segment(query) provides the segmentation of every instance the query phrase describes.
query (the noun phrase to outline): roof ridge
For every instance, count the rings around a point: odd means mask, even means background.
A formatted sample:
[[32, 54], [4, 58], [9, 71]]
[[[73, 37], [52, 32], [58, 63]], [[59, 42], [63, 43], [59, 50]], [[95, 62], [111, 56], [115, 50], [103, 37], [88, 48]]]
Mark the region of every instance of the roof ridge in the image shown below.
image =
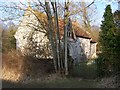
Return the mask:
[[[72, 26], [75, 30], [75, 35], [79, 37], [82, 37], [92, 39], [92, 35], [86, 30], [82, 27], [78, 21], [73, 21], [72, 19]], [[33, 12], [36, 13], [37, 17], [41, 20], [42, 18], [43, 20], [46, 19], [47, 15], [46, 14], [35, 9], [34, 10], [30, 7], [29, 6], [27, 10], [35, 11]], [[62, 33], [64, 33], [64, 24], [63, 26], [64, 22], [64, 19], [60, 18], [58, 18], [60, 31]]]

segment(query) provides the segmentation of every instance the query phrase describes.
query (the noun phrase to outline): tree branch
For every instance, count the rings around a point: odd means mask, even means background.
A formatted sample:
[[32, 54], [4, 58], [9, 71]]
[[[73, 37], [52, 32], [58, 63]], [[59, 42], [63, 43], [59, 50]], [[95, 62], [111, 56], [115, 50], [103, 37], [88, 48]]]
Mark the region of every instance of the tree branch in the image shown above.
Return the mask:
[[86, 8], [90, 7], [93, 3], [94, 5], [95, 0], [92, 0], [94, 1], [90, 3]]

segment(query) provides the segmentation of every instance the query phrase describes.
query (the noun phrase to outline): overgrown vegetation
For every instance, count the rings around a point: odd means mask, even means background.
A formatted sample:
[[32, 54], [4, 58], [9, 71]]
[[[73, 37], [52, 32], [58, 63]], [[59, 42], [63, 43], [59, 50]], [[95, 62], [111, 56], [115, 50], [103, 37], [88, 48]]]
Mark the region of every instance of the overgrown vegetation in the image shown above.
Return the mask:
[[14, 36], [14, 35], [16, 31], [16, 27], [14, 26], [12, 27], [8, 27], [10, 28], [3, 30], [5, 29], [1, 29], [2, 33], [2, 75], [3, 79], [13, 81], [19, 81], [27, 79], [33, 77], [40, 78], [38, 77], [43, 77], [53, 72], [54, 72], [53, 63], [52, 64], [52, 59], [44, 59], [40, 60], [42, 59], [37, 59], [29, 55], [27, 55], [23, 56], [23, 55], [20, 51], [16, 49], [16, 40]]
[[102, 22], [100, 36], [99, 43], [100, 41], [100, 48], [102, 52], [99, 56], [97, 60], [96, 59], [98, 68], [99, 76], [111, 75], [111, 74], [116, 72], [119, 71], [120, 57], [119, 55], [120, 51], [119, 53], [120, 46], [119, 48], [120, 43], [119, 40], [120, 42], [120, 38], [118, 38], [120, 34], [119, 33], [119, 28], [118, 30], [115, 24], [114, 19], [112, 12], [111, 7], [112, 6], [108, 5], [105, 10], [104, 16], [103, 14], [104, 20]]
[[11, 50], [16, 48], [16, 40], [14, 36], [15, 33], [17, 28], [14, 26], [13, 27], [9, 27], [8, 30], [2, 30], [2, 52], [7, 52]]
[[[68, 18], [66, 14], [66, 26], [65, 30], [66, 34], [65, 37], [66, 45], [64, 42], [66, 49], [65, 51], [66, 53], [63, 58], [60, 58], [60, 56], [56, 56], [60, 53], [57, 51], [61, 49], [59, 48], [58, 50], [57, 48], [59, 45], [55, 47], [53, 47], [53, 50], [55, 50], [55, 56], [54, 60], [57, 61], [53, 63], [53, 61], [49, 59], [50, 60], [44, 59], [46, 60], [41, 59], [37, 59], [29, 55], [30, 56], [24, 56], [18, 51], [13, 49], [17, 48], [16, 47], [16, 42], [14, 36], [16, 29], [12, 28], [11, 29], [7, 31], [3, 31], [2, 39], [3, 41], [3, 48], [2, 46], [3, 52], [3, 66], [2, 64], [3, 79], [8, 80], [15, 81], [20, 80], [24, 82], [25, 79], [29, 79], [28, 81], [33, 78], [34, 78], [33, 82], [31, 82], [28, 86], [34, 85], [32, 87], [36, 86], [36, 83], [41, 86], [39, 87], [45, 87], [46, 84], [49, 87], [94, 87], [89, 83], [94, 83], [94, 81], [90, 82], [89, 79], [93, 79], [94, 80], [99, 76], [108, 76], [112, 74], [114, 72], [116, 72], [120, 70], [120, 55], [119, 57], [120, 50], [120, 46], [119, 48], [120, 42], [120, 35], [119, 26], [117, 22], [120, 20], [119, 16], [119, 12], [117, 11], [113, 14], [115, 15], [113, 18], [113, 16], [110, 5], [108, 5], [105, 10], [104, 16], [104, 20], [102, 21], [100, 37], [100, 48], [102, 52], [96, 60], [95, 59], [96, 62], [93, 61], [93, 63], [89, 61], [80, 63], [72, 68], [69, 66], [69, 58], [67, 48], [67, 40], [66, 42], [67, 36], [67, 27], [68, 21], [67, 23]], [[55, 69], [55, 64], [56, 66], [57, 72], [59, 72], [63, 71], [64, 74], [67, 75], [69, 74], [70, 78], [68, 76], [67, 78], [65, 77], [60, 80], [58, 79], [53, 82], [54, 78], [61, 78], [61, 74], [60, 73], [56, 73], [56, 76], [52, 76], [53, 73], [54, 75]], [[34, 81], [42, 77], [45, 77], [43, 80], [46, 78], [48, 81], [44, 83]], [[50, 12], [49, 13], [50, 8], [48, 8], [48, 7], [49, 5], [45, 7], [49, 9], [48, 10], [47, 14], [51, 14], [51, 15], [48, 15], [48, 22], [52, 15]], [[51, 45], [56, 45], [56, 43], [59, 38], [57, 38], [58, 39], [54, 42], [52, 43], [51, 41]], [[84, 80], [80, 82], [79, 79], [81, 79], [81, 78], [88, 79], [88, 80]], [[52, 26], [54, 25], [52, 24], [51, 25], [49, 29], [54, 30]], [[66, 12], [68, 15], [68, 10], [67, 12], [68, 7], [66, 5]], [[57, 35], [55, 38], [51, 33], [52, 38], [54, 37], [53, 41], [56, 39]], [[77, 78], [78, 80], [76, 84], [76, 77], [81, 77], [79, 78]], [[53, 7], [55, 10], [54, 6], [57, 4], [53, 3]], [[55, 16], [57, 13], [58, 12], [54, 12]], [[46, 3], [46, 5], [49, 4], [52, 5], [50, 3]], [[51, 81], [50, 82], [50, 77], [53, 80]], [[62, 64], [59, 66], [59, 64], [62, 62]], [[64, 67], [62, 69], [62, 65], [63, 64]], [[71, 69], [71, 72], [69, 72], [69, 69]], [[71, 77], [74, 77], [74, 79], [71, 79]], [[58, 23], [58, 21], [55, 22]], [[33, 50], [36, 51], [36, 49]], [[61, 61], [58, 60], [61, 59]], [[57, 19], [59, 18], [54, 18]], [[41, 53], [43, 52], [38, 52]], [[52, 84], [49, 83], [51, 83], [52, 81]], [[116, 18], [117, 16], [117, 20]], [[51, 22], [52, 23], [52, 19]]]
[[11, 51], [3, 53], [2, 56], [2, 75], [4, 80], [17, 81], [21, 81], [26, 80], [32, 78], [39, 78], [47, 76], [52, 73], [54, 73], [54, 69], [53, 65], [52, 60], [48, 59], [50, 60], [46, 59], [37, 59], [33, 57], [27, 56], [23, 56], [20, 52], [15, 50], [11, 50]]
[[2, 55], [2, 75], [3, 79], [12, 81], [16, 81], [19, 80], [24, 72], [23, 73], [24, 67], [24, 63], [23, 65], [24, 59], [21, 54], [13, 50], [11, 51], [9, 51], [5, 53], [5, 51]]
[[96, 79], [98, 77], [97, 74], [97, 67], [95, 62], [93, 61], [86, 61], [88, 62], [83, 62], [79, 63], [76, 65], [74, 67], [71, 73], [71, 76], [75, 77], [79, 77], [87, 79]]

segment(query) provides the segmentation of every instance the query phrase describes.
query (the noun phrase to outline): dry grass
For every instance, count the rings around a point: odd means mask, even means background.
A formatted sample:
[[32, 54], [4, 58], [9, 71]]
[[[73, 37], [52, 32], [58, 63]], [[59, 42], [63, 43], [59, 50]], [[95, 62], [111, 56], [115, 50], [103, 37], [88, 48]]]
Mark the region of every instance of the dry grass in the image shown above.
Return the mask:
[[3, 53], [2, 56], [2, 79], [13, 81], [17, 81], [20, 80], [21, 76], [22, 78], [23, 68], [23, 61], [24, 59], [20, 53], [14, 50], [12, 51], [11, 51], [7, 53]]
[[111, 88], [118, 87], [119, 85], [116, 86], [115, 81], [115, 77], [105, 78], [99, 81], [96, 79], [83, 79], [79, 77], [75, 78], [71, 77], [67, 77], [69, 78], [59, 76], [59, 74], [55, 74], [52, 72], [50, 71], [53, 71], [53, 67], [52, 60], [47, 60], [35, 59], [31, 57], [24, 57], [18, 52], [13, 50], [7, 53], [3, 53], [2, 56], [3, 56], [2, 59], [3, 62], [2, 67], [2, 71], [3, 87], [22, 87], [31, 88], [35, 87], [40, 88], [50, 87], [55, 88], [61, 87], [70, 88], [95, 88], [93, 87], [102, 88], [100, 87], [107, 88]]
[[13, 50], [7, 53], [3, 53], [2, 56], [2, 79], [16, 82], [17, 81], [22, 81], [33, 78], [38, 78], [43, 77], [51, 73], [52, 70], [53, 72], [52, 61], [53, 60], [47, 60], [35, 59], [29, 56], [22, 56], [21, 53], [15, 50]]

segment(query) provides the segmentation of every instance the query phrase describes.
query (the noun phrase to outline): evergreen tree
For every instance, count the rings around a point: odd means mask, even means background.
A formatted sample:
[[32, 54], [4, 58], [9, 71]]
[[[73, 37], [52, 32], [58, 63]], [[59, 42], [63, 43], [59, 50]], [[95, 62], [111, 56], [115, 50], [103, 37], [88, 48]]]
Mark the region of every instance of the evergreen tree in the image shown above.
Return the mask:
[[114, 19], [116, 27], [116, 32], [115, 39], [116, 39], [114, 51], [114, 57], [115, 61], [114, 66], [116, 71], [119, 71], [120, 69], [120, 54], [119, 56], [120, 52], [120, 10], [116, 10], [114, 13]]
[[[120, 10], [116, 10], [114, 13], [114, 17], [115, 23], [118, 29], [119, 27], [120, 29]], [[120, 30], [119, 29], [119, 31], [120, 31]]]
[[114, 59], [113, 61], [114, 55], [114, 51], [116, 39], [115, 36], [115, 25], [113, 17], [112, 10], [110, 5], [107, 5], [106, 9], [105, 7], [105, 12], [103, 16], [103, 20], [101, 25], [100, 40], [99, 39], [102, 53], [102, 57], [105, 58], [101, 60], [104, 60], [99, 63], [103, 62], [102, 63], [102, 67], [100, 68], [104, 67], [104, 69], [103, 69], [105, 73], [109, 72], [113, 69], [112, 67], [114, 63]]

